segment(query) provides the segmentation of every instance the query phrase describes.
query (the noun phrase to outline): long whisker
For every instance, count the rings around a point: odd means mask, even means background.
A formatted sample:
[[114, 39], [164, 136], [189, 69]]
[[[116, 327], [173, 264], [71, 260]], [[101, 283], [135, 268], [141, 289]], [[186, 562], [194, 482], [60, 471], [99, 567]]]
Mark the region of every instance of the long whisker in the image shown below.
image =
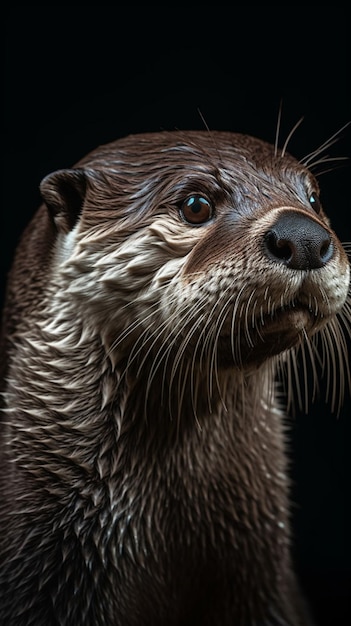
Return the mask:
[[348, 161], [350, 160], [348, 156], [344, 156], [332, 157], [328, 155], [326, 155], [310, 164], [310, 169], [315, 167], [316, 165], [339, 161]]
[[[130, 367], [138, 358], [143, 352], [144, 356], [142, 361], [139, 365], [137, 375], [139, 376], [146, 361], [160, 337], [161, 333], [166, 329], [170, 320], [166, 320], [157, 326], [157, 328], [150, 333], [149, 327], [144, 328], [145, 321], [154, 315], [154, 311], [147, 316], [142, 318], [132, 325], [134, 330], [139, 327], [143, 330], [137, 338], [130, 351], [125, 368], [121, 376], [121, 380], [123, 380]], [[122, 339], [119, 337], [115, 343], [115, 348], [121, 343]], [[123, 333], [121, 338], [125, 337], [129, 333]], [[148, 347], [145, 353], [145, 350], [147, 345]]]
[[[144, 311], [142, 318], [137, 318], [122, 331], [115, 339], [109, 347], [106, 353], [106, 357], [110, 357], [113, 352], [136, 330], [139, 328], [147, 325], [146, 323], [152, 319], [159, 308], [159, 303], [157, 299], [156, 301], [149, 306], [149, 312], [146, 316]], [[121, 317], [125, 310], [134, 305], [133, 300], [124, 305], [120, 310]], [[161, 289], [165, 289], [169, 284], [165, 282]]]
[[[220, 301], [216, 301], [211, 310], [211, 312], [203, 328], [197, 344], [197, 350], [201, 345], [200, 358], [200, 362], [203, 368], [203, 363], [205, 362], [206, 371], [205, 374], [207, 382], [206, 386], [207, 394], [207, 402], [210, 412], [212, 412], [213, 384], [213, 375], [214, 361], [217, 357], [216, 352], [215, 336], [217, 327], [221, 316], [224, 312], [217, 314], [217, 310], [221, 307]], [[223, 295], [221, 299], [223, 301]]]
[[349, 126], [351, 122], [348, 122], [344, 125], [316, 149], [308, 154], [300, 160], [300, 163], [305, 166], [308, 166], [312, 159], [317, 156], [336, 143], [339, 139], [342, 132]]
[[[240, 345], [239, 334], [238, 330], [235, 336], [235, 320], [237, 313], [241, 300], [241, 295], [245, 290], [247, 286], [243, 285], [240, 290], [236, 298], [235, 304], [233, 308], [232, 314], [231, 329], [231, 348], [234, 361], [238, 358], [238, 362], [242, 361], [241, 360], [241, 353]], [[237, 346], [235, 346], [234, 341], [236, 337]]]
[[204, 126], [209, 133], [210, 131], [210, 129], [201, 111], [199, 107], [198, 106], [197, 111], [198, 113], [204, 125]]
[[[178, 388], [182, 378], [181, 371], [185, 360], [187, 363], [186, 372], [186, 376], [183, 381], [183, 390], [189, 382], [191, 387], [189, 375], [189, 371], [192, 365], [188, 360], [182, 358], [194, 334], [198, 331], [198, 327], [203, 323], [203, 318], [198, 315], [198, 307], [196, 307], [197, 315], [197, 319], [193, 326], [192, 325], [182, 340], [175, 355], [169, 379], [169, 390], [170, 390], [175, 380], [178, 380]], [[169, 347], [166, 362], [168, 361], [172, 348]], [[177, 335], [173, 341], [175, 343], [177, 339]], [[169, 393], [169, 402], [171, 397], [171, 393]], [[197, 419], [195, 410], [195, 419]], [[192, 401], [194, 404], [194, 400], [192, 397]], [[178, 333], [179, 336], [182, 333]], [[205, 304], [205, 299], [203, 301]], [[164, 372], [166, 370], [165, 366]]]
[[[172, 326], [172, 320], [167, 320], [166, 324], [170, 329], [172, 340], [168, 342], [166, 349], [162, 344], [160, 347], [150, 371], [148, 382], [148, 389], [149, 389], [157, 371], [163, 362], [163, 373], [161, 389], [161, 401], [164, 396], [166, 385], [166, 372], [168, 372], [168, 365], [170, 357], [173, 353], [173, 360], [171, 368], [170, 377], [168, 381], [168, 393], [170, 396], [170, 390], [176, 377], [179, 376], [178, 367], [181, 362], [181, 358], [189, 343], [192, 337], [197, 331], [199, 326], [203, 324], [203, 318], [201, 315], [201, 310], [206, 302], [205, 296], [201, 301], [196, 302], [186, 311], [187, 323], [190, 327], [184, 335], [184, 326], [183, 315], [181, 319], [178, 318], [175, 326]], [[181, 341], [176, 353], [174, 355], [174, 349], [181, 338]]]
[[[221, 332], [228, 315], [228, 310], [231, 304], [231, 299], [229, 298], [225, 303], [222, 309], [220, 314], [217, 319], [216, 324], [216, 331], [214, 335], [213, 343], [213, 347], [209, 373], [210, 376], [209, 385], [212, 391], [212, 382], [214, 377], [216, 385], [223, 408], [227, 410], [223, 395], [219, 381], [218, 372], [218, 343]], [[223, 294], [223, 300], [226, 294], [231, 288], [227, 288]]]
[[301, 392], [300, 375], [298, 369], [298, 355], [301, 349], [301, 344], [299, 344], [298, 347], [290, 352], [291, 362], [292, 369], [291, 370], [293, 379], [295, 383], [295, 395], [293, 399], [293, 406], [296, 403], [299, 409], [303, 410], [302, 394]]
[[284, 143], [281, 153], [281, 157], [284, 158], [287, 148], [287, 147], [292, 136], [296, 130], [300, 125], [304, 119], [303, 115], [296, 123], [291, 130], [288, 135]]
[[[125, 328], [123, 332], [119, 334], [117, 338], [113, 342], [109, 348], [106, 353], [106, 357], [109, 357], [134, 331], [141, 327], [154, 316], [154, 311], [152, 311], [141, 319], [138, 318]], [[157, 310], [157, 306], [156, 303], [153, 307], [156, 312]]]
[[[321, 175], [331, 171], [335, 171], [340, 169], [349, 165], [350, 161], [349, 157], [339, 156], [341, 157], [328, 157], [319, 159], [309, 164], [309, 169], [314, 172], [315, 176], [321, 176]], [[329, 167], [322, 168], [321, 166], [326, 166], [332, 163], [334, 164]]]
[[274, 147], [274, 157], [277, 157], [278, 148], [279, 142], [279, 138], [281, 122], [282, 110], [282, 101], [281, 99], [279, 107], [278, 114], [276, 129]]
[[333, 167], [329, 167], [324, 169], [317, 169], [319, 170], [313, 172], [315, 177], [318, 178], [319, 178], [323, 175], [330, 172], [335, 172], [342, 169], [342, 168], [346, 166], [346, 163], [341, 163], [338, 165], [334, 165]]

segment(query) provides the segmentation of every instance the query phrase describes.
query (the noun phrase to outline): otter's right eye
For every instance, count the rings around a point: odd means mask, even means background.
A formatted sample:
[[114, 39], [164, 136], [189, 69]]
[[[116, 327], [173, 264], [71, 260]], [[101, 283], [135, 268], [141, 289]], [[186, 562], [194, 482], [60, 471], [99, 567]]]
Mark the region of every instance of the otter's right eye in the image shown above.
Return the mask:
[[312, 193], [309, 197], [309, 202], [311, 206], [318, 215], [321, 211], [321, 203], [317, 194], [316, 193]]
[[207, 222], [211, 219], [213, 215], [213, 211], [212, 207], [210, 203], [207, 199], [200, 195], [195, 194], [188, 197], [183, 203], [180, 209], [180, 213], [182, 218], [188, 223], [194, 225], [201, 225]]

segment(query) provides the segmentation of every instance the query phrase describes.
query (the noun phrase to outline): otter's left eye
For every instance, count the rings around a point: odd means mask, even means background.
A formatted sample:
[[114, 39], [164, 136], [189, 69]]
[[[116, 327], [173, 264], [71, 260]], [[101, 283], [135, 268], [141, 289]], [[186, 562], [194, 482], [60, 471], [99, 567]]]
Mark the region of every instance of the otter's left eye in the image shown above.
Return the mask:
[[318, 214], [320, 213], [321, 209], [321, 203], [319, 198], [317, 194], [316, 193], [312, 193], [309, 197], [309, 202], [314, 211]]
[[195, 194], [188, 197], [183, 203], [180, 210], [180, 213], [183, 219], [187, 222], [194, 225], [199, 225], [203, 224], [211, 219], [213, 215], [213, 210], [211, 205], [207, 199], [200, 195]]

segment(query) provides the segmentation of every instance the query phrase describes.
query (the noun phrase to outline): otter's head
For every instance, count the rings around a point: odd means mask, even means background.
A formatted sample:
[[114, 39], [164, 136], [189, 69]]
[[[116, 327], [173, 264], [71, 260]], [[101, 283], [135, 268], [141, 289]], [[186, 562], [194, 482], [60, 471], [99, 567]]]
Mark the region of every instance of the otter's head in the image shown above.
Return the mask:
[[41, 191], [58, 229], [55, 265], [58, 288], [84, 322], [93, 319], [110, 356], [123, 354], [189, 363], [190, 368], [206, 366], [214, 370], [233, 368], [249, 370], [322, 332], [331, 347], [340, 333], [337, 316], [346, 304], [350, 279], [350, 269], [346, 255], [321, 207], [317, 181], [308, 169], [289, 155], [259, 140], [238, 133], [204, 132], [166, 132], [131, 136], [99, 148], [84, 159], [73, 169], [56, 172], [43, 180]]

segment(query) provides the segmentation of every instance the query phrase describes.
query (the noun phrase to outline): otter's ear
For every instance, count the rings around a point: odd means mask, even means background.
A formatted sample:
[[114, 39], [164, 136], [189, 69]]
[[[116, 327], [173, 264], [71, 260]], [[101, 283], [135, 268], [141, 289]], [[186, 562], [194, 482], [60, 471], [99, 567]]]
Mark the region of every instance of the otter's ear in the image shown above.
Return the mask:
[[40, 185], [40, 190], [42, 197], [48, 208], [51, 217], [58, 231], [67, 233], [74, 227], [82, 210], [87, 186], [87, 172], [83, 169], [67, 169], [63, 170], [59, 170], [46, 176], [42, 181]]

